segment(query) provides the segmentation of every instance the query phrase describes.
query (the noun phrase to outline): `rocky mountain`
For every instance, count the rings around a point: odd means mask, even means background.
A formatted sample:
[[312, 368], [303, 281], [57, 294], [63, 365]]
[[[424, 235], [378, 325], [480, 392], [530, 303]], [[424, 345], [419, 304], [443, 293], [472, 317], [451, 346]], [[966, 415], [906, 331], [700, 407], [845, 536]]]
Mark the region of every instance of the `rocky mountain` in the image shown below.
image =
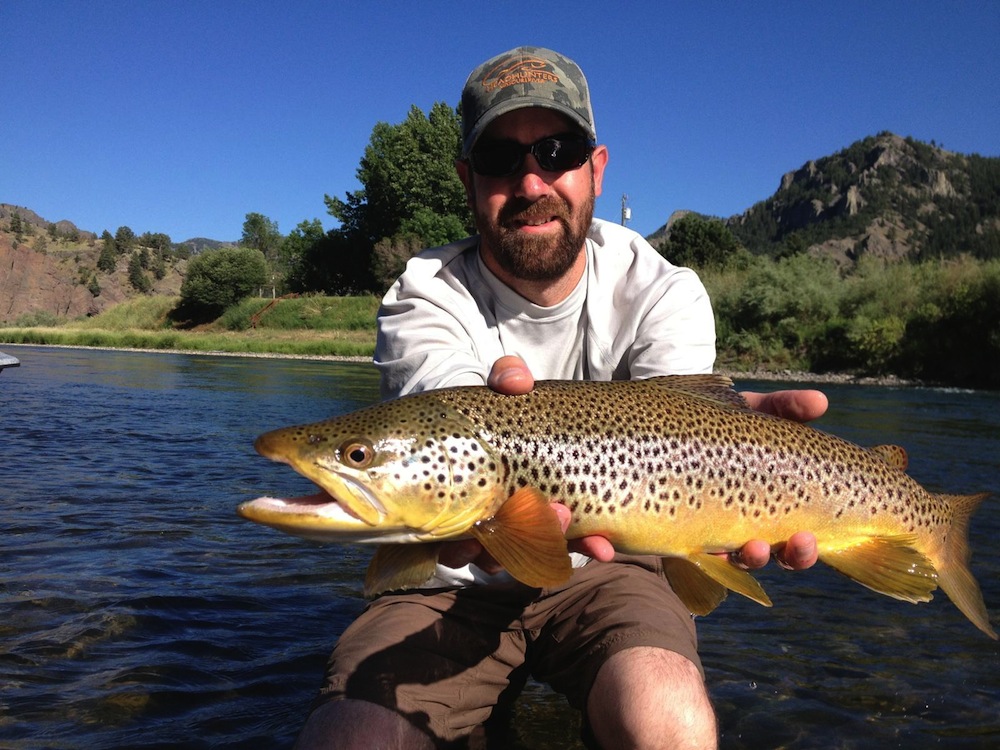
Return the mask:
[[[1000, 257], [1000, 158], [957, 154], [931, 144], [885, 132], [860, 140], [833, 155], [807, 162], [800, 168], [784, 175], [775, 194], [751, 207], [742, 214], [723, 220], [740, 242], [754, 253], [778, 256], [806, 251], [849, 263], [866, 254], [893, 259], [917, 259], [968, 254], [982, 258]], [[654, 246], [665, 237], [672, 223], [688, 212], [674, 212], [667, 224], [651, 236]]]

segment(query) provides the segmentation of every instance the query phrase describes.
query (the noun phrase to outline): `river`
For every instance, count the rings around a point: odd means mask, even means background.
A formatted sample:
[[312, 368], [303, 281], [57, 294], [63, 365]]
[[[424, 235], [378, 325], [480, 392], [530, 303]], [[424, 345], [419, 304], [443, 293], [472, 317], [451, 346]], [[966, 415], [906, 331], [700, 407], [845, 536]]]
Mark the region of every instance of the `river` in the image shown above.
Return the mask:
[[[253, 453], [252, 441], [260, 431], [356, 409], [377, 399], [377, 376], [370, 364], [7, 346], [22, 365], [0, 376], [0, 748], [289, 748], [302, 724], [334, 639], [363, 607], [360, 585], [370, 550], [357, 546], [324, 546], [287, 536], [236, 517], [236, 504], [263, 493], [309, 493], [309, 482]], [[963, 618], [943, 594], [917, 607], [875, 594], [819, 566], [803, 574], [768, 569], [757, 574], [776, 605], [768, 610], [734, 595], [698, 625], [708, 685], [719, 716], [722, 748], [983, 748], [1000, 746], [1000, 648]], [[828, 385], [831, 410], [816, 426], [863, 444], [899, 443], [910, 451], [910, 474], [931, 489], [959, 493], [1000, 490], [1000, 394], [949, 389]], [[515, 748], [576, 748], [577, 719], [559, 697], [532, 682], [518, 704]], [[997, 626], [1000, 622], [1000, 497], [982, 506], [972, 523], [973, 568]], [[741, 383], [740, 387], [775, 388], [774, 384]]]

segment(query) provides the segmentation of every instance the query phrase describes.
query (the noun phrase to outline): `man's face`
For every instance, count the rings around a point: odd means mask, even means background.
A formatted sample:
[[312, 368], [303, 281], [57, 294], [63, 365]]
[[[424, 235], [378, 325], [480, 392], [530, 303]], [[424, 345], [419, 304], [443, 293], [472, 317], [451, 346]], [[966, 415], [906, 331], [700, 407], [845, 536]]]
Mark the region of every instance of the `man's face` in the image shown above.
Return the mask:
[[[513, 174], [501, 177], [484, 176], [474, 172], [468, 162], [459, 162], [458, 167], [481, 237], [481, 249], [488, 266], [498, 266], [507, 275], [519, 280], [545, 282], [560, 279], [574, 266], [581, 252], [593, 216], [594, 200], [600, 193], [604, 167], [607, 160], [606, 147], [598, 146], [587, 163], [579, 168], [562, 172], [549, 172], [539, 166], [533, 155], [527, 154], [521, 167]], [[567, 119], [554, 111], [542, 108], [526, 108], [501, 115], [484, 133], [480, 140], [512, 140], [522, 144], [533, 144], [540, 139], [574, 131]]]

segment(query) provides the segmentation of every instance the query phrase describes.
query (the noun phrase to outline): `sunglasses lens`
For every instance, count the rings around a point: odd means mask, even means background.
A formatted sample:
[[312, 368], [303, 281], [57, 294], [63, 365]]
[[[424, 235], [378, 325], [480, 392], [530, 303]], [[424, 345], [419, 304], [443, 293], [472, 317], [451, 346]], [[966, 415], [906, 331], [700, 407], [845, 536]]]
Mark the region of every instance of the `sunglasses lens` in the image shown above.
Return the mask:
[[485, 176], [499, 177], [511, 174], [519, 168], [523, 160], [523, 149], [518, 143], [511, 141], [497, 141], [475, 148], [470, 156], [473, 168], [478, 173]]
[[592, 147], [588, 141], [574, 137], [559, 137], [544, 139], [535, 144], [533, 152], [540, 166], [547, 171], [566, 171], [578, 168], [586, 162], [592, 151]]
[[561, 172], [579, 168], [587, 162], [595, 146], [590, 140], [574, 135], [565, 135], [544, 138], [529, 146], [508, 140], [482, 143], [475, 148], [469, 157], [474, 171], [483, 176], [499, 177], [511, 175], [521, 168], [526, 153], [532, 153], [541, 168], [547, 171]]

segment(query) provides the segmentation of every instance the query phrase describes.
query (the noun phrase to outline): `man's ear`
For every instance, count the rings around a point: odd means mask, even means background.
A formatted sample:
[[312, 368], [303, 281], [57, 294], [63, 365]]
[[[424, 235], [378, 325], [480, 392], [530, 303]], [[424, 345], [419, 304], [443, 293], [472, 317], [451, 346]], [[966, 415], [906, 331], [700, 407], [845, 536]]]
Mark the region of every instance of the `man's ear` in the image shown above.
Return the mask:
[[455, 163], [456, 172], [465, 189], [467, 202], [471, 210], [475, 211], [474, 200], [474, 196], [473, 173], [469, 161], [464, 159], [457, 159]]
[[606, 145], [598, 145], [595, 149], [591, 156], [591, 160], [593, 172], [594, 192], [595, 196], [601, 196], [603, 176], [609, 157]]

